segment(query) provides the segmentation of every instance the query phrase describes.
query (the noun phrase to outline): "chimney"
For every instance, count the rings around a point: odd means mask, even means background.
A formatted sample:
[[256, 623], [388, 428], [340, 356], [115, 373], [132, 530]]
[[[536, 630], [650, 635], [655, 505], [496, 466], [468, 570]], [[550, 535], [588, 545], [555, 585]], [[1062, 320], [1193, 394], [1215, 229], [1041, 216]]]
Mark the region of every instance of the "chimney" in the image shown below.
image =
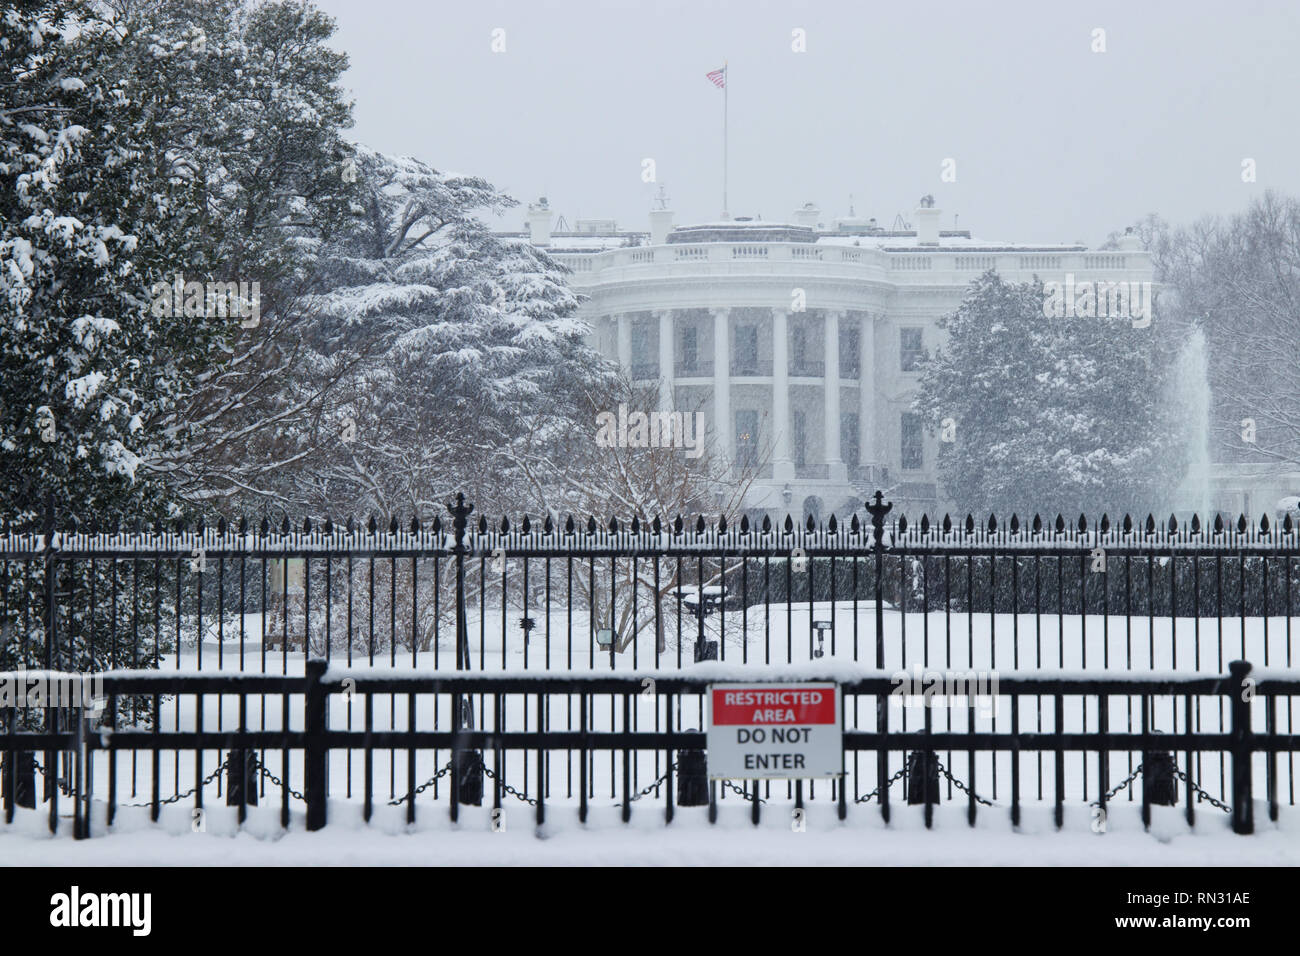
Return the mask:
[[650, 222], [650, 245], [661, 245], [667, 243], [667, 238], [673, 227], [673, 211], [668, 209], [654, 209], [649, 212]]
[[792, 215], [792, 222], [797, 225], [813, 228], [817, 227], [820, 211], [814, 203], [804, 203], [803, 207], [795, 211]]
[[933, 196], [927, 195], [922, 198], [914, 214], [916, 225], [916, 236], [918, 245], [932, 245], [937, 246], [939, 242], [939, 221], [942, 210], [935, 208]]
[[528, 205], [528, 223], [530, 235], [530, 240], [534, 245], [543, 246], [549, 245], [551, 240], [551, 212], [545, 197], [541, 197], [537, 203]]

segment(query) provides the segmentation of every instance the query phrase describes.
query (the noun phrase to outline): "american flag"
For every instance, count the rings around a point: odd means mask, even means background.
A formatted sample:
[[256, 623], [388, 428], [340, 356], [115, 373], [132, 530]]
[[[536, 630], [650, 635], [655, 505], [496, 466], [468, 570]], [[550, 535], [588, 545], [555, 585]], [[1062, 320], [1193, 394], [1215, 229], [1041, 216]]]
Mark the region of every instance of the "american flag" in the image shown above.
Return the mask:
[[718, 70], [712, 71], [706, 74], [707, 78], [718, 88], [725, 88], [726, 66]]

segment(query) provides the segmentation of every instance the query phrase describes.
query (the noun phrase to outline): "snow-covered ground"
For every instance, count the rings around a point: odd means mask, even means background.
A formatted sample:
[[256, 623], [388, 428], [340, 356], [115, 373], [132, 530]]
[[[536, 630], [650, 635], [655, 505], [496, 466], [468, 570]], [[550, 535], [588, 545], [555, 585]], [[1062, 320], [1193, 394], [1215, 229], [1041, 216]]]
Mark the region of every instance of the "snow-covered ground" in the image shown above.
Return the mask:
[[[1300, 617], [1178, 618], [1090, 614], [1086, 615], [902, 612], [888, 607], [883, 611], [885, 664], [890, 669], [920, 665], [986, 668], [1056, 667], [1074, 669], [1172, 669], [1216, 674], [1231, 660], [1245, 658], [1258, 667], [1300, 665]], [[666, 627], [666, 649], [656, 655], [652, 614], [641, 608], [639, 635], [625, 651], [612, 655], [595, 644], [595, 628], [609, 626], [602, 620], [593, 627], [585, 608], [534, 610], [535, 628], [526, 640], [519, 609], [488, 606], [482, 614], [473, 602], [466, 622], [473, 670], [591, 667], [607, 670], [678, 665], [690, 666], [699, 623], [685, 615], [679, 627]], [[761, 604], [706, 617], [706, 638], [719, 641], [722, 660], [757, 663], [789, 663], [830, 658], [874, 664], [876, 652], [875, 607], [870, 601]], [[375, 622], [374, 663], [454, 668], [454, 624], [440, 627], [438, 646], [413, 655], [407, 644], [410, 623], [396, 622], [397, 651], [389, 650], [389, 620]], [[243, 669], [279, 672], [302, 659], [302, 650], [262, 649], [260, 614], [243, 615]], [[239, 614], [224, 621], [224, 643], [217, 643], [216, 624], [205, 619], [202, 669], [241, 669]], [[357, 620], [350, 655], [355, 663], [369, 660], [367, 625]], [[199, 666], [192, 620], [183, 629], [190, 636], [182, 650], [181, 668]], [[335, 662], [349, 657], [345, 641], [331, 650]], [[813, 623], [831, 622], [820, 643]], [[274, 619], [268, 628], [278, 636], [282, 623]], [[175, 668], [175, 658], [167, 658], [164, 666]]]
[[1225, 817], [1202, 812], [1192, 833], [1177, 808], [1153, 808], [1152, 827], [1144, 832], [1137, 806], [1114, 806], [1104, 834], [1094, 833], [1087, 808], [1068, 808], [1063, 829], [1056, 832], [1048, 807], [1026, 807], [1020, 828], [1013, 830], [1004, 810], [982, 812], [974, 829], [967, 825], [964, 809], [949, 805], [936, 808], [933, 829], [926, 831], [919, 807], [894, 806], [891, 824], [885, 827], [875, 809], [856, 808], [842, 824], [831, 805], [807, 807], [803, 832], [795, 830], [789, 810], [765, 811], [759, 827], [751, 825], [746, 806], [720, 805], [717, 824], [709, 825], [704, 807], [679, 809], [672, 824], [664, 825], [662, 807], [636, 807], [627, 825], [612, 806], [594, 803], [585, 826], [571, 809], [548, 808], [547, 822], [538, 830], [528, 806], [506, 806], [503, 829], [493, 830], [490, 808], [462, 808], [459, 824], [452, 825], [444, 808], [422, 807], [414, 826], [407, 826], [399, 808], [377, 807], [369, 826], [363, 822], [357, 804], [332, 800], [326, 830], [305, 832], [303, 814], [294, 810], [288, 831], [279, 828], [278, 808], [252, 808], [242, 830], [224, 805], [208, 810], [204, 832], [193, 832], [190, 808], [167, 807], [158, 825], [149, 824], [146, 810], [123, 811], [113, 831], [84, 841], [49, 836], [42, 813], [22, 811], [11, 828], [0, 827], [0, 863], [11, 865], [453, 865], [790, 865], [795, 864], [1199, 866], [1300, 864], [1300, 812], [1284, 811], [1276, 825], [1267, 821], [1262, 804], [1256, 808], [1257, 833], [1248, 837], [1232, 834]]

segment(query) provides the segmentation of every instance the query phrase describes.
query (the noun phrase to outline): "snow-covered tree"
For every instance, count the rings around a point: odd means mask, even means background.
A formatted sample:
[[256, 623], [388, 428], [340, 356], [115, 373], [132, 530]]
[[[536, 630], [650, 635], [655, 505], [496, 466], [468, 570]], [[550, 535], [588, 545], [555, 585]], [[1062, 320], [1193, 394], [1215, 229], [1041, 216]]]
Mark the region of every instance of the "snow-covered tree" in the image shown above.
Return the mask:
[[1269, 462], [1292, 468], [1300, 465], [1300, 298], [1300, 200], [1268, 192], [1240, 213], [1227, 218], [1210, 216], [1186, 227], [1164, 231], [1153, 245], [1160, 276], [1174, 294], [1177, 311], [1186, 323], [1198, 325], [1205, 331], [1212, 406], [1213, 459], [1218, 461]]
[[463, 490], [489, 512], [511, 510], [522, 477], [509, 449], [542, 434], [555, 443], [573, 430], [586, 388], [610, 380], [613, 368], [582, 341], [589, 328], [574, 316], [578, 303], [559, 265], [529, 243], [494, 235], [480, 217], [515, 205], [482, 179], [442, 173], [415, 159], [394, 159], [358, 147], [357, 172], [362, 194], [356, 227], [326, 246], [319, 282], [323, 290], [309, 302], [317, 316], [314, 367], [306, 383], [337, 373], [339, 363], [353, 363], [329, 410], [319, 418], [313, 442], [334, 448], [318, 467], [300, 473], [304, 499], [316, 507], [333, 511], [429, 514], [440, 511], [455, 493]]
[[0, 16], [0, 296], [3, 302], [0, 347], [0, 508], [10, 520], [25, 521], [39, 513], [45, 495], [95, 514], [147, 503], [150, 493], [140, 467], [155, 441], [144, 424], [169, 406], [181, 387], [175, 368], [149, 360], [168, 333], [148, 315], [148, 289], [160, 274], [148, 260], [135, 227], [155, 198], [133, 171], [145, 150], [133, 131], [135, 108], [128, 85], [102, 67], [117, 47], [117, 38], [90, 6], [73, 1], [13, 6]]
[[[318, 250], [353, 214], [355, 188], [350, 149], [341, 132], [351, 125], [351, 106], [338, 83], [347, 58], [327, 46], [334, 22], [309, 4], [292, 1], [253, 4], [230, 0], [120, 0], [122, 48], [116, 64], [140, 99], [141, 133], [149, 138], [148, 165], [153, 178], [183, 185], [200, 199], [184, 218], [173, 213], [149, 223], [172, 272], [203, 282], [256, 284], [257, 314], [227, 322], [224, 335], [187, 351], [188, 389], [166, 413], [148, 424], [173, 439], [145, 460], [145, 470], [164, 478], [173, 492], [191, 501], [219, 504], [282, 497], [277, 474], [304, 462], [312, 451], [306, 437], [335, 378], [316, 378], [310, 388], [301, 388], [301, 365], [312, 353], [305, 340], [312, 324], [301, 303], [316, 273]], [[188, 316], [172, 325], [189, 336], [193, 332]]]
[[1042, 283], [1007, 284], [992, 270], [973, 282], [959, 308], [940, 322], [948, 341], [924, 366], [916, 407], [941, 438], [947, 424], [953, 441], [941, 441], [938, 468], [944, 490], [962, 512], [1008, 514], [1061, 513], [1071, 520], [1081, 513], [1092, 517], [1164, 506], [1183, 469], [1182, 436], [1163, 400], [1171, 370], [1176, 336], [1167, 333], [1158, 313], [1148, 327], [1135, 327], [1129, 319], [1077, 317], [1047, 318], [1044, 313], [1045, 291]]
[[[110, 67], [121, 48], [120, 34], [90, 4], [54, 0], [8, 7], [0, 16], [0, 509], [8, 522], [38, 521], [47, 496], [59, 507], [63, 529], [70, 506], [82, 519], [112, 524], [125, 514], [146, 519], [162, 515], [165, 491], [140, 465], [166, 440], [147, 424], [169, 410], [185, 389], [184, 364], [174, 346], [181, 341], [200, 342], [217, 334], [201, 320], [181, 335], [149, 312], [149, 293], [163, 274], [162, 257], [141, 225], [165, 210], [193, 209], [193, 196], [184, 184], [153, 180], [147, 173], [147, 140], [140, 135], [140, 102], [131, 86]], [[93, 606], [86, 597], [93, 586], [106, 596], [112, 585], [106, 565], [27, 562], [4, 576], [4, 613], [0, 620], [0, 668], [47, 664], [79, 670], [110, 664], [107, 620], [115, 612], [104, 599]], [[59, 570], [58, 592], [75, 596], [56, 608], [57, 641], [49, 641], [43, 593], [50, 570]], [[129, 650], [147, 663], [151, 644], [147, 637]]]

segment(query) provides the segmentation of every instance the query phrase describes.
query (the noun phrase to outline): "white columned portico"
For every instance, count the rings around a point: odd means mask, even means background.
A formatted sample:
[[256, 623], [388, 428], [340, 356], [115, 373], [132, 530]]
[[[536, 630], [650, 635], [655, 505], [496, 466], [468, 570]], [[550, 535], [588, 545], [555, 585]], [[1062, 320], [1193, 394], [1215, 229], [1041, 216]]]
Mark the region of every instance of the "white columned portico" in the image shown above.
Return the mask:
[[773, 384], [772, 457], [774, 481], [791, 481], [796, 477], [790, 451], [790, 428], [788, 334], [789, 310], [777, 308], [772, 310], [773, 324]]
[[828, 464], [829, 480], [841, 482], [846, 481], [846, 467], [842, 459], [840, 437], [840, 409], [839, 326], [841, 312], [834, 310], [824, 310], [824, 421], [826, 460]]
[[861, 466], [879, 466], [875, 443], [876, 428], [875, 419], [876, 393], [875, 351], [874, 334], [875, 320], [873, 315], [863, 312], [860, 317], [859, 345], [860, 349], [859, 368], [859, 460]]
[[627, 312], [618, 314], [615, 318], [617, 325], [617, 342], [618, 362], [623, 371], [630, 376], [632, 360], [631, 355], [631, 317]]
[[717, 452], [729, 463], [734, 460], [734, 437], [731, 417], [730, 396], [730, 385], [729, 308], [713, 308], [712, 312], [714, 320], [713, 352], [714, 376], [714, 421]]
[[659, 411], [671, 411], [675, 403], [674, 332], [674, 316], [672, 310], [657, 310], [656, 314], [659, 325], [659, 375], [660, 379], [659, 402]]

